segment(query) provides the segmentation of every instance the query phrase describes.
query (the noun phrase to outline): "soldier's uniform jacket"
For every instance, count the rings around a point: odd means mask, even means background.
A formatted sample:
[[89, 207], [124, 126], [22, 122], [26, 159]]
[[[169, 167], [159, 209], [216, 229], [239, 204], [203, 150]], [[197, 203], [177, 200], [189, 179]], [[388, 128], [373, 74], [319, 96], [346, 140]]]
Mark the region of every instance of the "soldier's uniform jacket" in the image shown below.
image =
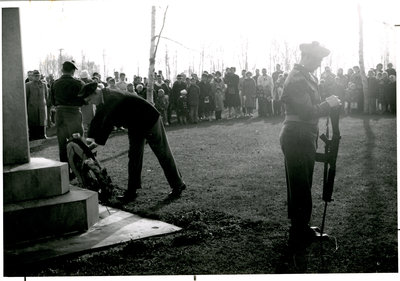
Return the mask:
[[281, 100], [284, 102], [286, 110], [285, 122], [292, 121], [313, 124], [317, 125], [319, 117], [329, 114], [329, 104], [325, 101], [321, 103], [321, 98], [318, 92], [318, 81], [316, 77], [305, 69], [302, 65], [296, 64], [285, 81], [284, 88]]
[[69, 106], [80, 106], [84, 104], [83, 99], [78, 97], [78, 95], [83, 86], [85, 85], [83, 81], [76, 79], [69, 75], [63, 75], [54, 82], [51, 88], [51, 100], [52, 104], [56, 106], [60, 105]]

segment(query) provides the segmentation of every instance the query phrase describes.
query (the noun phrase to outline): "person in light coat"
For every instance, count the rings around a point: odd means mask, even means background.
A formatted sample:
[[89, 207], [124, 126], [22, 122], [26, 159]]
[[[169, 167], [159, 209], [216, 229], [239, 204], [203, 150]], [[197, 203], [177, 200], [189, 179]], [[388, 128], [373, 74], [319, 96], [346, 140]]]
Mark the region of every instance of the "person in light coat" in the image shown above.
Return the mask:
[[47, 106], [46, 101], [48, 97], [48, 90], [47, 85], [43, 83], [40, 79], [40, 74], [38, 70], [34, 70], [32, 76], [33, 80], [25, 84], [26, 86], [27, 112], [28, 118], [29, 140], [46, 139], [46, 134], [45, 130], [47, 123]]
[[215, 78], [211, 84], [212, 88], [212, 92], [214, 93], [215, 99], [215, 114], [216, 120], [220, 120], [222, 117], [222, 111], [224, 110], [225, 90], [226, 87], [224, 82], [221, 78], [221, 72], [217, 71], [215, 74]]

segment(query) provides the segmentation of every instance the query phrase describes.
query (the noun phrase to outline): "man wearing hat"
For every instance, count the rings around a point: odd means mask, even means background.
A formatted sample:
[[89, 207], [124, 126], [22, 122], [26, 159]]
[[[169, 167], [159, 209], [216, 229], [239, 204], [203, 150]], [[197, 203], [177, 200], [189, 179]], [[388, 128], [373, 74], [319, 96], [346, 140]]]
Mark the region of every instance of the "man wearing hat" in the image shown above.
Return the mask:
[[[128, 158], [129, 156], [128, 171], [128, 187], [124, 195], [120, 199], [124, 202], [133, 201], [137, 196], [137, 189], [141, 189], [141, 174], [145, 141], [147, 142], [157, 158], [163, 170], [169, 184], [172, 190], [169, 196], [173, 198], [179, 197], [186, 186], [176, 165], [175, 160], [171, 151], [160, 114], [155, 107], [144, 99], [138, 96], [120, 92], [114, 94], [117, 90], [105, 88], [102, 92], [110, 92], [109, 97], [97, 111], [95, 116], [90, 125], [88, 133], [88, 139], [89, 145], [94, 142], [101, 145], [105, 144], [114, 126], [123, 126], [128, 129], [129, 147]], [[95, 92], [96, 88], [88, 84], [83, 88], [81, 97], [88, 101]]]
[[74, 61], [65, 61], [62, 66], [62, 76], [54, 82], [51, 88], [51, 102], [56, 108], [56, 121], [57, 135], [59, 147], [59, 156], [61, 162], [68, 162], [66, 146], [67, 144], [67, 139], [71, 138], [73, 133], [79, 133], [83, 136], [83, 131], [81, 107], [85, 103], [83, 99], [78, 96], [84, 84], [84, 82], [73, 77], [74, 73], [77, 68]]
[[32, 73], [32, 81], [25, 84], [26, 86], [27, 112], [28, 118], [29, 140], [44, 139], [46, 138], [45, 129], [47, 122], [47, 108], [46, 101], [48, 94], [48, 90], [46, 84], [40, 80], [40, 74], [38, 70], [34, 70]]
[[327, 97], [325, 101], [321, 101], [320, 95], [318, 91], [318, 82], [313, 73], [321, 64], [322, 59], [329, 55], [330, 51], [322, 46], [317, 41], [310, 44], [300, 44], [301, 58], [300, 62], [296, 64], [285, 81], [283, 93], [281, 99], [285, 106], [286, 110], [286, 115], [280, 135], [280, 143], [284, 155], [288, 195], [288, 216], [291, 221], [291, 227], [289, 233], [289, 246], [295, 255], [305, 253], [306, 247], [319, 235], [309, 225], [312, 209], [312, 201], [311, 190], [315, 160], [316, 146], [318, 135], [318, 125], [319, 117], [324, 116], [329, 114], [331, 108], [340, 106], [340, 100], [334, 95]]
[[181, 91], [185, 89], [187, 87], [182, 75], [178, 73], [177, 78], [177, 79], [173, 84], [171, 91], [171, 95], [169, 101], [169, 107], [168, 111], [170, 112], [168, 115], [169, 120], [168, 121], [169, 124], [171, 124], [171, 117], [172, 111], [175, 111], [176, 113], [177, 107], [177, 101], [181, 94]]

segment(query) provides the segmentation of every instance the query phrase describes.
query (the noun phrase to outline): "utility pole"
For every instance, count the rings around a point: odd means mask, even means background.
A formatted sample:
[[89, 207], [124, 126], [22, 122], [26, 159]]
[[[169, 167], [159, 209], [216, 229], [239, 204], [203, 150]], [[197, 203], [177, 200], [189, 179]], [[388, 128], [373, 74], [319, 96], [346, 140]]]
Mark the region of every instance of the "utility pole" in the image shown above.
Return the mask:
[[60, 78], [62, 75], [62, 70], [61, 72], [62, 68], [62, 51], [65, 49], [60, 48], [59, 51], [59, 69], [58, 74]]
[[107, 76], [106, 71], [106, 63], [105, 59], [106, 55], [105, 53], [105, 49], [103, 49], [103, 77], [105, 80]]

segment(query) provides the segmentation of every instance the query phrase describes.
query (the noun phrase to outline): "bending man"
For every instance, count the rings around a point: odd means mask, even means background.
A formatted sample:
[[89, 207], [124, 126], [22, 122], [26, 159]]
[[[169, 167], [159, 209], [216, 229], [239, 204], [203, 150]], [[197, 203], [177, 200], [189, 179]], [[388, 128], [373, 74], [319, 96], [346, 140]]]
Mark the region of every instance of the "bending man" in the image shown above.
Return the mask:
[[[149, 103], [145, 100], [136, 95], [131, 95], [105, 88], [101, 91], [106, 92], [109, 97], [102, 106], [98, 108], [89, 128], [88, 135], [88, 142], [94, 142], [101, 145], [105, 144], [114, 126], [120, 127], [122, 126], [128, 129], [129, 145], [128, 184], [128, 188], [121, 200], [126, 201], [133, 201], [137, 196], [137, 189], [141, 189], [141, 174], [145, 141], [146, 141], [158, 159], [170, 186], [172, 190], [169, 197], [179, 197], [186, 186], [176, 165], [175, 160], [170, 149], [160, 113]], [[88, 84], [82, 92], [82, 96], [86, 101], [90, 99], [95, 88]]]

